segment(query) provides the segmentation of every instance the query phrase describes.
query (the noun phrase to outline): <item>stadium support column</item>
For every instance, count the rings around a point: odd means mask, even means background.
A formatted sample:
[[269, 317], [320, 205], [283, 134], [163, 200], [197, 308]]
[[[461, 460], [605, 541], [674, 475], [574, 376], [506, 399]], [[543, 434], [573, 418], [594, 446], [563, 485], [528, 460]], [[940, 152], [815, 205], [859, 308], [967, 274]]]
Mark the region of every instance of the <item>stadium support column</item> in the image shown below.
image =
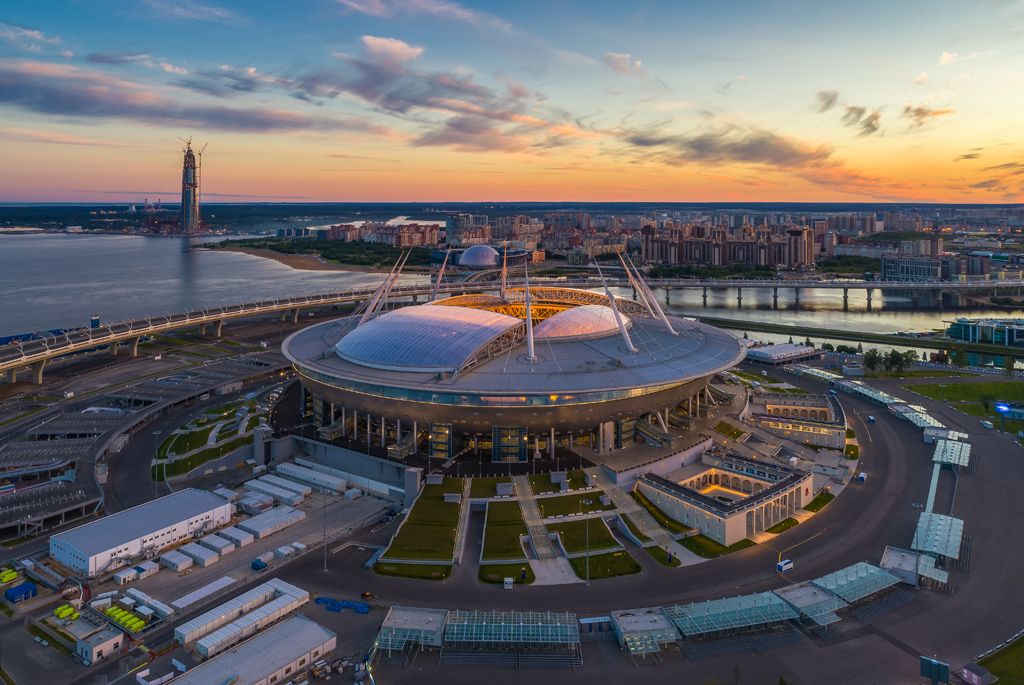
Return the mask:
[[382, 414], [381, 419], [380, 444], [380, 445], [384, 449], [386, 440], [386, 418]]
[[396, 444], [401, 444], [401, 419], [396, 417]]
[[359, 420], [358, 411], [354, 410], [353, 413], [353, 441], [358, 441], [358, 436]]
[[341, 419], [342, 435], [347, 438], [346, 429], [347, 422], [346, 409], [343, 405], [341, 408]]
[[554, 460], [555, 456], [555, 428], [551, 426], [549, 434], [549, 458]]
[[418, 425], [417, 421], [413, 421], [412, 433], [413, 435], [413, 453], [414, 455], [418, 454]]
[[367, 411], [366, 432], [366, 442], [369, 447], [372, 439], [372, 418], [371, 414]]

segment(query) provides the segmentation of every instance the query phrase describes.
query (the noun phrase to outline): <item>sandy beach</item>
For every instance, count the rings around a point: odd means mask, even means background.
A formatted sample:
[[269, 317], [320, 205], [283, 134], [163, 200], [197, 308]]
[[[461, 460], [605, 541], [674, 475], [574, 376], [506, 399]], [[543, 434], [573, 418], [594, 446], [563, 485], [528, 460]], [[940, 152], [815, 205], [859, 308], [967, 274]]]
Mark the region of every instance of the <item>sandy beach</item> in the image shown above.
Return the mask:
[[256, 248], [231, 246], [231, 247], [214, 248], [221, 251], [231, 251], [274, 260], [291, 268], [299, 270], [318, 271], [337, 271], [375, 273], [383, 273], [386, 269], [355, 265], [342, 265], [323, 261], [318, 255], [310, 254], [286, 254], [263, 248]]

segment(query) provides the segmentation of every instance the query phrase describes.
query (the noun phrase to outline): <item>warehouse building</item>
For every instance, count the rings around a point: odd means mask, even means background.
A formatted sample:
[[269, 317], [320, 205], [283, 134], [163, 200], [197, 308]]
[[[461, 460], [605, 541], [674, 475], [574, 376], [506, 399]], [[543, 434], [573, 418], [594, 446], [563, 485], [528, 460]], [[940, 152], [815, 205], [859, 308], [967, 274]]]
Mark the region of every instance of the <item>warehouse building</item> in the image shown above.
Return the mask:
[[304, 616], [295, 616], [264, 631], [226, 652], [215, 657], [184, 673], [173, 681], [177, 685], [208, 685], [212, 683], [244, 683], [248, 685], [268, 685], [287, 682], [321, 658], [336, 648], [336, 634]]
[[156, 558], [162, 550], [186, 540], [196, 538], [228, 523], [232, 514], [232, 505], [221, 498], [207, 491], [188, 488], [55, 535], [50, 538], [49, 555], [58, 563], [85, 577], [94, 577], [128, 565], [139, 558]]

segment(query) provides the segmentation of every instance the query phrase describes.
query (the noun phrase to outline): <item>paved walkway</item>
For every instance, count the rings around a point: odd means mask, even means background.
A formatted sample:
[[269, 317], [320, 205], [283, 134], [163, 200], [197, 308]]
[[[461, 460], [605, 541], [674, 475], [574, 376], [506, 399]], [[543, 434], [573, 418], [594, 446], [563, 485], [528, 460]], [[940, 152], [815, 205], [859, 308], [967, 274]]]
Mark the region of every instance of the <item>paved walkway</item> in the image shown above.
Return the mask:
[[584, 471], [595, 476], [597, 484], [616, 506], [616, 510], [621, 514], [625, 514], [640, 530], [643, 534], [652, 539], [659, 548], [671, 551], [680, 561], [683, 566], [698, 564], [707, 560], [698, 556], [675, 541], [672, 537], [653, 517], [646, 509], [641, 506], [628, 494], [612, 482], [601, 467], [592, 467]]
[[525, 475], [513, 476], [514, 487], [531, 540], [533, 547], [536, 552], [539, 561], [554, 559], [555, 553], [548, 536], [548, 532], [543, 522], [541, 513], [529, 483], [529, 478]]

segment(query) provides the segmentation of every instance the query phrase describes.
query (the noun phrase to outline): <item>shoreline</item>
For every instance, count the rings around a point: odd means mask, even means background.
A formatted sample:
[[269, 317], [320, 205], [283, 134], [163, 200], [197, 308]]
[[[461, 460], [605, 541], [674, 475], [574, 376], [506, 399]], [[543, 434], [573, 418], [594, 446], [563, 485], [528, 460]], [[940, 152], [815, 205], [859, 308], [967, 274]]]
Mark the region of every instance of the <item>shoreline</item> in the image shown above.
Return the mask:
[[389, 270], [361, 265], [346, 265], [327, 262], [317, 255], [311, 254], [289, 254], [281, 253], [265, 248], [255, 248], [234, 246], [226, 247], [203, 247], [202, 249], [214, 251], [229, 251], [272, 260], [296, 270], [317, 271], [337, 271], [367, 273], [383, 273]]

